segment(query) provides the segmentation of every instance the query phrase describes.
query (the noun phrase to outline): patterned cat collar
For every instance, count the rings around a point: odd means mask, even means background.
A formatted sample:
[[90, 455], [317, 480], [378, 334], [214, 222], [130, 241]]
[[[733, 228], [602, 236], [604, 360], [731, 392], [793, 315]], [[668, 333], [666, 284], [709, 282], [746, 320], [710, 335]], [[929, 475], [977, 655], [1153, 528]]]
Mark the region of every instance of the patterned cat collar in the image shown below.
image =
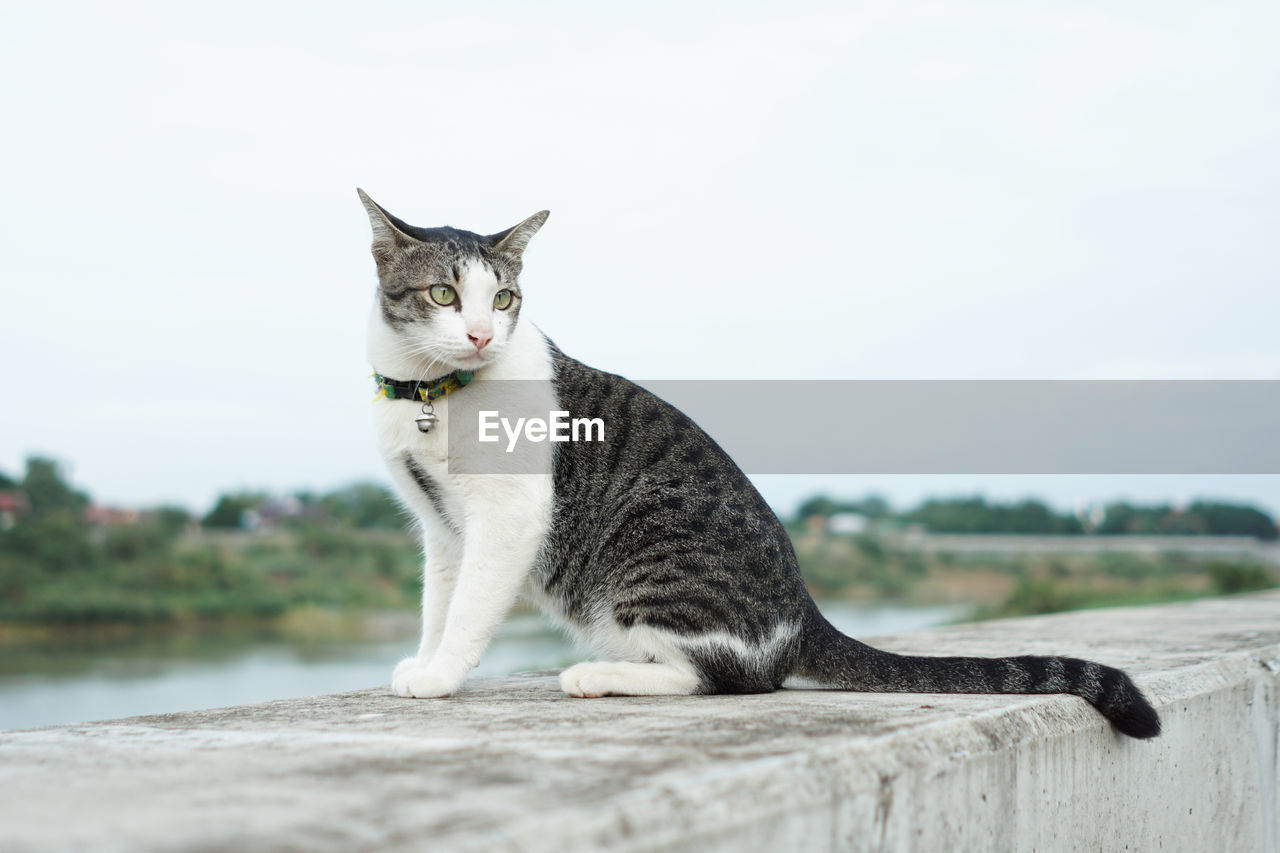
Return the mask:
[[399, 399], [419, 401], [423, 402], [421, 414], [414, 419], [419, 430], [425, 433], [429, 432], [438, 419], [434, 412], [432, 402], [470, 383], [474, 374], [470, 371], [456, 370], [444, 376], [430, 380], [412, 380], [408, 381], [388, 379], [377, 373], [373, 375], [379, 391], [374, 398]]
[[393, 380], [376, 373], [372, 375], [378, 388], [378, 395], [374, 398], [399, 399], [410, 399], [425, 402], [433, 401], [454, 391], [468, 384], [473, 379], [473, 372], [458, 370], [436, 379], [428, 380]]

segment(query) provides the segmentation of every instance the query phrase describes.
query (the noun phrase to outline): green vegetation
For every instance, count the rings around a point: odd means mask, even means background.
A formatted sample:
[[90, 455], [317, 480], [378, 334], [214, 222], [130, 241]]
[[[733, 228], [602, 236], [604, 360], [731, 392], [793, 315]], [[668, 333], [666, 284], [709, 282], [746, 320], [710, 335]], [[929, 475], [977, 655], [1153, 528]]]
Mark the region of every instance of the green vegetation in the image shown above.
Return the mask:
[[[389, 491], [377, 484], [357, 484], [327, 493], [300, 493], [284, 499], [257, 492], [226, 493], [200, 521], [180, 506], [131, 511], [100, 507], [68, 483], [54, 460], [31, 458], [21, 479], [0, 473], [0, 642], [15, 625], [150, 625], [235, 620], [316, 621], [315, 613], [366, 608], [413, 608], [419, 599], [419, 546], [404, 529], [406, 519]], [[1264, 589], [1280, 582], [1274, 569], [1250, 561], [1199, 562], [1179, 555], [1087, 554], [1060, 556], [945, 554], [921, 550], [902, 531], [915, 527], [941, 532], [998, 533], [1097, 533], [1229, 533], [1275, 539], [1275, 521], [1255, 508], [1200, 501], [1183, 510], [1115, 504], [1088, 523], [1031, 500], [1005, 505], [974, 498], [929, 501], [900, 513], [879, 497], [844, 502], [819, 495], [803, 504], [789, 524], [803, 573], [815, 595], [915, 603], [974, 602], [983, 616], [1035, 613], [1110, 604], [1151, 602]], [[842, 526], [828, 520], [851, 515], [856, 523]]]
[[1085, 532], [1082, 522], [1074, 516], [1057, 514], [1040, 501], [1029, 500], [1007, 505], [987, 503], [981, 496], [963, 499], [929, 500], [916, 509], [904, 514], [903, 521], [919, 524], [932, 532], [1006, 534], [1079, 534]]
[[213, 509], [201, 519], [201, 525], [206, 528], [217, 529], [241, 529], [246, 513], [267, 500], [267, 495], [259, 493], [234, 493], [220, 496]]
[[[225, 495], [204, 521], [205, 528], [195, 527], [187, 511], [173, 506], [135, 514], [93, 510], [87, 496], [69, 487], [53, 461], [33, 458], [22, 481], [8, 481], [26, 497], [23, 512], [0, 533], [0, 620], [12, 623], [143, 623], [236, 617], [274, 617], [304, 606], [408, 607], [417, 602], [420, 564], [417, 544], [405, 531], [387, 529], [388, 517], [400, 518], [392, 498], [380, 486], [353, 486], [334, 493], [274, 502], [267, 496]], [[251, 512], [259, 529], [253, 533], [237, 529]]]
[[[963, 600], [977, 605], [977, 618], [1033, 614], [1100, 606], [1135, 605], [1257, 590], [1280, 585], [1276, 570], [1249, 559], [1202, 562], [1177, 554], [1087, 553], [1044, 555], [1021, 553], [1012, 545], [1007, 553], [967, 554], [929, 553], [902, 533], [915, 529], [938, 534], [1113, 536], [1128, 534], [1239, 535], [1272, 542], [1278, 537], [1275, 520], [1251, 506], [1199, 501], [1181, 510], [1166, 505], [1146, 507], [1117, 502], [1080, 516], [1057, 513], [1035, 499], [1004, 504], [975, 497], [928, 500], [913, 509], [897, 512], [880, 497], [842, 501], [819, 495], [803, 503], [788, 524], [806, 580], [815, 596], [894, 600], [924, 604]], [[855, 533], [841, 533], [836, 521], [848, 515], [861, 517]]]
[[[1132, 606], [1190, 599], [1207, 595], [1224, 595], [1263, 590], [1280, 585], [1280, 579], [1275, 571], [1257, 563], [1216, 561], [1191, 568], [1165, 558], [1164, 560], [1136, 561], [1141, 570], [1115, 583], [1116, 574], [1092, 579], [1069, 576], [1068, 580], [1047, 578], [1033, 570], [1020, 578], [1008, 596], [996, 604], [980, 606], [975, 615], [977, 619], [1047, 613], [1110, 606]], [[1105, 569], [1105, 562], [1098, 568]]]
[[48, 515], [62, 513], [74, 514], [83, 510], [89, 504], [89, 498], [85, 493], [74, 490], [64, 481], [54, 460], [37, 457], [33, 457], [27, 460], [26, 474], [20, 485], [33, 512], [39, 515]]
[[1105, 517], [1095, 532], [1106, 535], [1125, 534], [1237, 535], [1250, 536], [1270, 541], [1279, 537], [1276, 523], [1269, 515], [1252, 507], [1200, 501], [1193, 503], [1184, 511], [1179, 512], [1168, 506], [1136, 507], [1123, 503], [1112, 504], [1106, 508]]
[[1280, 538], [1275, 519], [1253, 506], [1204, 501], [1198, 501], [1181, 510], [1168, 505], [1137, 506], [1119, 501], [1080, 515], [1056, 513], [1041, 501], [1029, 500], [1005, 504], [988, 501], [981, 496], [928, 500], [914, 509], [896, 513], [882, 498], [874, 496], [854, 501], [839, 501], [820, 495], [803, 502], [790, 526], [796, 529], [807, 526], [810, 521], [850, 513], [861, 516], [884, 529], [917, 525], [932, 533], [1076, 535], [1230, 535], [1251, 536], [1269, 542]]
[[892, 516], [890, 505], [884, 498], [874, 495], [860, 500], [844, 501], [833, 499], [825, 495], [817, 495], [801, 503], [796, 514], [797, 519], [801, 520], [815, 516], [829, 517], [844, 513], [855, 513], [871, 519], [886, 519]]
[[1255, 591], [1271, 588], [1278, 584], [1276, 573], [1264, 566], [1248, 563], [1236, 563], [1221, 561], [1210, 562], [1206, 567], [1214, 590], [1222, 594], [1232, 594]]
[[886, 600], [922, 605], [963, 601], [976, 605], [975, 619], [1045, 613], [1084, 608], [1155, 603], [1260, 590], [1280, 585], [1280, 572], [1251, 559], [1202, 561], [1182, 554], [1097, 553], [1034, 554], [1022, 553], [932, 553], [909, 544], [909, 539], [869, 534], [839, 535], [821, 530], [793, 536], [800, 565], [812, 593], [817, 597], [845, 597], [865, 601]]

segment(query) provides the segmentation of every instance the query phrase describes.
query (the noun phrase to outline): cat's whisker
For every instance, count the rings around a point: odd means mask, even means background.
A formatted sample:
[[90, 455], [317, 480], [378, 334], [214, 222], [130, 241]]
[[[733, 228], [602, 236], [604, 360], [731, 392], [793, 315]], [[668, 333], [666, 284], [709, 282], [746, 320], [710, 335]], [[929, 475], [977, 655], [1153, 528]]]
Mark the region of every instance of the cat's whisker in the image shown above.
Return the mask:
[[434, 341], [411, 340], [409, 341], [396, 341], [390, 352], [391, 357], [409, 362], [414, 369], [427, 370], [434, 366], [441, 366], [447, 363], [450, 354], [444, 346]]

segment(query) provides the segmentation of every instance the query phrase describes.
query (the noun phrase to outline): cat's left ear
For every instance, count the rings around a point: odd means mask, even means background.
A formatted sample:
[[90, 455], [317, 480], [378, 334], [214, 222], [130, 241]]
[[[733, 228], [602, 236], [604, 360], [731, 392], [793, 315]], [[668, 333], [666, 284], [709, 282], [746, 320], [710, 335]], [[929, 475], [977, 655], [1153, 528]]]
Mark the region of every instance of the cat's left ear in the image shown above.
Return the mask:
[[549, 211], [543, 210], [531, 216], [519, 224], [508, 230], [491, 235], [489, 239], [493, 242], [495, 250], [518, 258], [521, 257], [530, 239], [538, 232], [549, 216]]

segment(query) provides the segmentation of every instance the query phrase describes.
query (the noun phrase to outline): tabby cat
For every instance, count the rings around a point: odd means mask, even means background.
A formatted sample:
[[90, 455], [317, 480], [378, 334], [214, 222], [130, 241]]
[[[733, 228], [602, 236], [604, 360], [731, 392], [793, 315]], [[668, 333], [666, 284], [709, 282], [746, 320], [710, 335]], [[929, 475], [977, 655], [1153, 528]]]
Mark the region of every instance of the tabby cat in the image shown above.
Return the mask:
[[[379, 285], [370, 319], [369, 354], [382, 393], [373, 405], [380, 449], [401, 497], [423, 528], [425, 552], [421, 647], [393, 670], [392, 689], [402, 697], [446, 697], [458, 690], [518, 596], [531, 601], [601, 654], [601, 660], [573, 665], [559, 675], [562, 690], [577, 697], [769, 692], [789, 682], [856, 691], [943, 693], [1071, 693], [1085, 698], [1126, 735], [1148, 739], [1161, 731], [1157, 713], [1125, 673], [1097, 663], [1065, 657], [914, 657], [880, 651], [840, 633], [823, 617], [806, 591], [788, 533], [734, 461], [684, 414], [626, 379], [587, 366], [566, 355], [528, 321], [519, 322], [524, 300], [519, 281], [524, 250], [550, 214], [542, 210], [512, 228], [487, 236], [448, 227], [418, 228], [399, 220], [359, 191], [371, 223]], [[551, 409], [602, 418], [604, 440], [544, 443], [533, 472], [491, 473], [459, 462], [458, 440], [463, 400], [500, 410], [504, 389], [518, 385], [541, 392]]]

